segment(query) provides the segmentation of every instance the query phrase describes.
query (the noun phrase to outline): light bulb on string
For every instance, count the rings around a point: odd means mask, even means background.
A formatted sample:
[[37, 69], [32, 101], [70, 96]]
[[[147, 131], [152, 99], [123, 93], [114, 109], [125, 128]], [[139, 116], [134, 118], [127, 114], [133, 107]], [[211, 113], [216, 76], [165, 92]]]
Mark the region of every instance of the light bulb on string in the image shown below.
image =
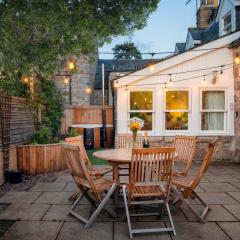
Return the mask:
[[153, 56], [154, 58], [155, 53], [151, 52], [153, 53], [149, 53], [151, 54], [151, 62], [149, 66], [150, 70], [153, 71], [155, 70], [155, 65], [153, 61]]
[[223, 68], [224, 66], [222, 64], [220, 73], [222, 76], [223, 72]]
[[116, 80], [114, 87], [116, 87], [116, 89], [119, 85], [118, 80]]
[[128, 88], [127, 89], [127, 84], [125, 87], [125, 92], [127, 92]]
[[206, 84], [206, 76], [204, 74], [204, 77], [202, 81], [203, 84]]
[[172, 86], [173, 84], [172, 78], [172, 74], [169, 74], [170, 79], [169, 80], [169, 85]]

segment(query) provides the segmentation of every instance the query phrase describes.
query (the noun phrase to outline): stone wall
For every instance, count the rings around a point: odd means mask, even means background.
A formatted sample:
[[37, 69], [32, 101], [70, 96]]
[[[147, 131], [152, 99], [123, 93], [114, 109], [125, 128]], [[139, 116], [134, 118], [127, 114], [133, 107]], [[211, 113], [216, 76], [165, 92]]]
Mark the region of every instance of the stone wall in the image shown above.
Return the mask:
[[[89, 85], [93, 93], [94, 80], [95, 82], [96, 63], [97, 55], [93, 55], [95, 56], [83, 57], [76, 57], [75, 56], [74, 61], [76, 65], [76, 70], [72, 73], [71, 78], [72, 78], [71, 85], [72, 91], [71, 89], [72, 97], [72, 105], [75, 106], [79, 106], [90, 105], [92, 96], [92, 94], [87, 93], [86, 89]], [[69, 89], [70, 91], [69, 84], [64, 83], [64, 76], [56, 76], [56, 82], [58, 87], [63, 94], [64, 95], [65, 103], [69, 105]], [[60, 75], [64, 75], [63, 71]]]
[[[91, 105], [102, 105], [102, 89], [94, 89], [94, 91], [92, 95], [92, 98]], [[105, 89], [105, 105], [109, 105], [109, 90], [107, 89]]]
[[[234, 94], [234, 112], [235, 110], [234, 127], [235, 137], [234, 141], [235, 153], [235, 157], [234, 155], [235, 161], [236, 161], [240, 162], [240, 65], [236, 65], [233, 67], [234, 81], [234, 89], [235, 87]], [[240, 52], [240, 47], [233, 49], [233, 58], [235, 61], [235, 58], [236, 54]]]

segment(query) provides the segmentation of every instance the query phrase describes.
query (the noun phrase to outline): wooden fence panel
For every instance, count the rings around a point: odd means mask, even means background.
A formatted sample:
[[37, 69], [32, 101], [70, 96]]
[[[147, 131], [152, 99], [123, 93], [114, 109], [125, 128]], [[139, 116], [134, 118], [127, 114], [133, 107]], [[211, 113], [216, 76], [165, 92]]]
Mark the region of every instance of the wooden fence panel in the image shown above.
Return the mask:
[[47, 145], [41, 144], [43, 145], [19, 145], [18, 148], [18, 167], [30, 174], [47, 173], [51, 172], [64, 170], [67, 169], [66, 163], [65, 160], [65, 156], [62, 150], [62, 144], [45, 144]]
[[[23, 144], [29, 141], [32, 137], [35, 132], [35, 128], [34, 119], [30, 108], [29, 108], [26, 100], [22, 98], [12, 97], [11, 102], [11, 110], [10, 133], [10, 156], [9, 163], [10, 169], [16, 169], [17, 167], [17, 156], [16, 145], [19, 144]], [[4, 180], [3, 175], [4, 171], [3, 170], [3, 161], [1, 149], [2, 149], [2, 142], [0, 139], [0, 185], [2, 184]], [[27, 160], [22, 164], [26, 165], [29, 163], [29, 159], [25, 159]], [[24, 154], [26, 153], [22, 153], [20, 154]], [[22, 168], [22, 166], [19, 167]], [[0, 138], [1, 140], [1, 135]]]

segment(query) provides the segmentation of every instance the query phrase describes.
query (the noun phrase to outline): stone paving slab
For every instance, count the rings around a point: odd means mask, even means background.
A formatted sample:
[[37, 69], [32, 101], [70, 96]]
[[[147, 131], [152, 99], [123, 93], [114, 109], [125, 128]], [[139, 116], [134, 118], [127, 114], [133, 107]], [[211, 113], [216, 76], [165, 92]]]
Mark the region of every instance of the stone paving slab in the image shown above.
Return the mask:
[[172, 236], [172, 239], [175, 240], [209, 240], [213, 239], [220, 240], [231, 240], [228, 237], [221, 229], [216, 223], [207, 223], [207, 224], [188, 222], [176, 222], [175, 225], [176, 230], [177, 234], [176, 236]]
[[43, 216], [47, 211], [50, 206], [49, 205], [37, 204], [28, 204], [16, 203], [18, 204], [13, 204], [11, 205], [4, 211], [0, 214], [0, 219], [3, 220], [41, 220]]
[[[121, 222], [123, 223], [117, 222], [115, 222], [114, 225], [114, 240], [128, 240], [130, 239], [129, 235], [127, 222]], [[160, 240], [158, 239], [165, 240], [171, 240], [169, 233], [165, 232], [161, 233], [157, 233], [145, 234], [136, 234], [132, 236], [136, 239], [146, 240], [148, 239], [155, 240]], [[135, 228], [154, 228], [165, 227], [165, 224], [162, 222], [136, 222], [133, 224]]]
[[70, 175], [66, 173], [67, 174], [62, 175], [57, 178], [55, 182], [65, 183], [70, 182], [74, 182], [74, 181], [72, 177], [71, 175], [70, 177]]
[[240, 238], [240, 223], [238, 222], [234, 223], [230, 222], [225, 222], [227, 223], [219, 223], [219, 225], [222, 229], [231, 239], [232, 240], [239, 240]]
[[42, 193], [38, 192], [29, 192], [25, 191], [19, 192], [12, 192], [14, 191], [6, 193], [4, 196], [3, 195], [0, 199], [0, 203], [33, 203], [38, 197]]
[[[76, 221], [80, 221], [74, 217], [70, 215], [68, 215], [68, 213], [71, 207], [71, 205], [52, 205], [48, 210], [43, 219], [43, 220], [54, 221], [72, 221], [70, 222]], [[74, 210], [76, 211], [82, 216], [88, 219], [90, 215], [91, 210], [91, 206], [89, 205], [80, 205]]]
[[46, 192], [50, 192], [54, 191], [55, 192], [59, 191], [59, 192], [63, 190], [66, 184], [67, 183], [56, 182], [52, 182], [54, 183], [38, 183], [33, 186], [29, 191]]
[[70, 182], [66, 184], [63, 190], [63, 191], [70, 192], [68, 191], [73, 192], [78, 192], [79, 190], [79, 189], [76, 184], [77, 183], [72, 182], [74, 183]]
[[240, 203], [240, 192], [228, 192], [229, 195]]
[[240, 190], [240, 182], [231, 182], [231, 186], [232, 185]]
[[33, 221], [22, 221], [18, 222], [15, 222], [11, 227], [1, 238], [1, 240], [55, 240], [59, 231], [60, 231], [62, 224], [62, 223], [53, 222]]
[[74, 193], [72, 192], [43, 192], [37, 199], [35, 202], [35, 203], [46, 204], [73, 204], [71, 203], [73, 202], [69, 201], [69, 197]]
[[238, 204], [238, 202], [231, 197], [225, 193], [210, 193], [204, 192], [206, 193], [199, 193], [199, 195], [206, 203], [211, 205], [228, 204], [232, 205], [233, 204]]
[[[237, 221], [239, 220], [235, 217], [228, 211], [223, 207], [220, 205], [209, 205], [210, 209], [211, 209], [206, 216], [205, 220], [210, 222], [217, 221]], [[189, 221], [198, 221], [198, 220], [189, 210], [186, 206], [181, 206], [181, 208]], [[196, 204], [195, 209], [199, 212], [203, 211], [203, 207]]]
[[96, 240], [112, 240], [113, 238], [113, 223], [105, 222], [100, 223], [96, 221], [92, 227], [87, 229], [83, 229], [83, 227], [81, 223], [77, 222], [65, 222], [57, 239], [58, 240]]
[[240, 205], [224, 205], [224, 209], [225, 208], [232, 214], [237, 218], [240, 220]]
[[199, 184], [202, 189], [207, 192], [213, 192], [211, 193], [218, 192], [222, 192], [235, 191], [239, 191], [239, 189], [228, 183], [201, 183]]
[[236, 182], [240, 182], [240, 179], [234, 177], [230, 175], [220, 175], [218, 176], [208, 176], [204, 177], [210, 182], [217, 183], [225, 183]]

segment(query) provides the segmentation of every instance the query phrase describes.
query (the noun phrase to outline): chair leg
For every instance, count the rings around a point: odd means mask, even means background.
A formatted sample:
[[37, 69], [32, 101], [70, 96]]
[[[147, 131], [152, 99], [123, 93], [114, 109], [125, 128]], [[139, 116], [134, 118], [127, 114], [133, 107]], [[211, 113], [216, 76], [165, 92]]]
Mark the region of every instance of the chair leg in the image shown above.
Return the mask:
[[204, 209], [201, 214], [201, 218], [204, 219], [208, 212], [209, 211], [211, 210], [205, 201], [194, 191], [193, 193], [194, 195], [197, 199], [204, 207]]
[[176, 235], [176, 232], [172, 217], [169, 207], [168, 203], [167, 202], [166, 205], [168, 215], [172, 229], [174, 236]]
[[80, 215], [74, 211], [74, 210], [77, 205], [81, 200], [84, 196], [84, 194], [80, 194], [80, 196], [76, 199], [71, 208], [69, 212], [67, 213], [72, 215], [81, 221], [85, 223], [89, 222], [88, 221], [88, 220]]
[[125, 208], [126, 214], [128, 225], [129, 232], [131, 240], [133, 238], [132, 234], [132, 230], [130, 218], [128, 206], [128, 203], [126, 195], [126, 185], [124, 185], [122, 186], [123, 190], [123, 195]]
[[90, 218], [84, 227], [85, 228], [86, 228], [90, 227], [93, 222], [98, 215], [100, 213], [104, 206], [107, 202], [114, 191], [116, 187], [116, 186], [115, 182], [110, 189], [107, 194], [98, 206], [97, 208], [91, 216]]
[[[172, 187], [172, 189], [179, 198], [192, 212], [199, 220], [200, 222], [205, 223], [204, 217], [201, 216], [203, 215], [202, 213], [201, 215], [190, 205], [192, 204], [189, 204], [179, 191], [174, 187]], [[204, 216], [205, 216], [207, 212], [208, 210], [208, 205], [203, 212], [204, 214]], [[206, 213], [205, 212], [206, 210]]]

